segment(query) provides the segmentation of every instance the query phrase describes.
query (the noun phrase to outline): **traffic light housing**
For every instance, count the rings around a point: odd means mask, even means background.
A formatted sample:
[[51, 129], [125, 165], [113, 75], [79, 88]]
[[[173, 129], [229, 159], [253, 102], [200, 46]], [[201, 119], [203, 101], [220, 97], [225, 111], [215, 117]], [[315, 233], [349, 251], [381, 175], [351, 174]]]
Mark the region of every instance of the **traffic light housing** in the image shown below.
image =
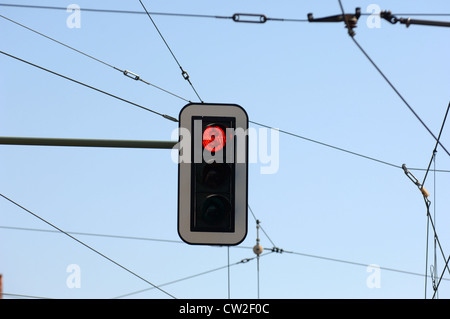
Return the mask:
[[244, 240], [247, 232], [248, 156], [248, 116], [243, 108], [234, 104], [191, 104], [186, 105], [181, 111], [179, 118], [179, 157], [178, 165], [179, 169], [178, 182], [178, 231], [181, 238], [186, 242], [190, 244], [221, 245], [236, 245]]

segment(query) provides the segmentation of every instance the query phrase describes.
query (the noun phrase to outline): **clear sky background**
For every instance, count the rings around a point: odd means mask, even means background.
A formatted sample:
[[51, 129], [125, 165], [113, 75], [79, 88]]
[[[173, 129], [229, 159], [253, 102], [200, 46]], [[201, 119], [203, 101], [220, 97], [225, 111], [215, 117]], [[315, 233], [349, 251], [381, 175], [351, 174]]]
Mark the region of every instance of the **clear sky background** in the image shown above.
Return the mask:
[[[258, 273], [256, 258], [242, 264], [238, 261], [257, 256], [251, 251], [256, 242], [256, 222], [250, 210], [247, 240], [235, 248], [186, 245], [177, 235], [177, 164], [172, 161], [171, 150], [0, 146], [0, 193], [65, 231], [81, 233], [72, 235], [126, 268], [178, 298], [354, 298], [424, 298], [433, 295], [430, 278], [425, 286], [425, 266], [437, 265], [439, 276], [445, 263], [438, 249], [436, 263], [431, 235], [426, 262], [427, 225], [426, 208], [421, 193], [398, 166], [427, 168], [436, 142], [348, 36], [343, 23], [315, 23], [292, 21], [268, 21], [263, 24], [245, 24], [226, 19], [162, 16], [152, 17], [205, 103], [236, 103], [245, 108], [251, 121], [280, 129], [278, 171], [274, 174], [261, 174], [262, 160], [249, 164], [249, 206], [265, 231], [259, 234], [266, 254], [275, 246], [285, 251], [260, 256]], [[151, 140], [170, 140], [178, 124], [0, 54], [0, 136]], [[53, 298], [161, 298], [171, 297], [63, 234], [41, 230], [55, 230], [26, 211], [0, 197], [0, 265], [4, 293]], [[193, 90], [183, 78], [175, 61], [146, 15], [81, 12], [81, 28], [69, 28], [66, 22], [71, 13], [60, 10], [26, 9], [0, 6], [0, 14], [74, 47], [116, 67], [137, 73], [145, 80], [192, 101], [199, 101]], [[368, 27], [368, 16], [360, 17], [355, 38], [437, 137], [449, 100], [450, 78], [450, 28], [393, 25], [384, 20], [375, 28]], [[0, 50], [175, 118], [187, 102], [148, 85], [125, 77], [120, 72], [0, 18]], [[341, 13], [338, 1], [145, 1], [150, 12], [216, 15], [230, 17], [235, 13], [258, 13], [271, 18], [306, 19], [308, 12], [320, 17]], [[429, 190], [437, 231], [446, 258], [450, 254], [449, 213], [450, 173], [429, 173], [424, 186]], [[342, 1], [346, 12], [353, 13], [358, 6], [365, 14], [370, 3], [404, 17], [401, 13], [450, 13], [449, 1]], [[16, 1], [2, 3], [67, 7], [74, 2], [82, 8], [143, 11], [139, 1]], [[69, 288], [67, 266], [77, 264], [81, 272], [81, 288]], [[395, 167], [283, 133], [288, 132], [396, 165]], [[435, 168], [450, 171], [450, 158], [439, 146]], [[439, 285], [439, 298], [450, 298], [450, 282], [446, 279]], [[449, 122], [440, 139], [450, 150]], [[366, 267], [372, 264], [380, 266], [375, 288], [372, 269]], [[449, 16], [416, 18], [449, 21]], [[422, 182], [425, 171], [411, 171]]]

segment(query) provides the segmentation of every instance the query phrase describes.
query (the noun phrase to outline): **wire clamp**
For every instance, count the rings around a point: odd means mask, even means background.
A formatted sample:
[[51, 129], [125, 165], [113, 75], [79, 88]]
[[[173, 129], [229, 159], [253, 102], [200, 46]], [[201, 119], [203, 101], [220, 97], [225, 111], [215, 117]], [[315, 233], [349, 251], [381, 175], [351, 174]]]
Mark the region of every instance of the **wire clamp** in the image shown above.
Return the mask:
[[126, 70], [122, 72], [124, 73], [123, 74], [128, 77], [137, 81], [140, 80], [140, 76], [130, 71]]
[[284, 250], [280, 248], [276, 247], [273, 247], [271, 250], [271, 251], [276, 253], [280, 253], [280, 254], [284, 252]]
[[403, 163], [402, 168], [407, 176], [419, 189], [424, 197], [424, 198], [428, 198], [429, 197], [429, 193], [418, 180], [407, 168], [405, 164], [404, 165]]
[[442, 21], [426, 20], [412, 19], [408, 17], [409, 18], [398, 18], [395, 16], [389, 11], [381, 11], [380, 13], [380, 17], [386, 20], [392, 24], [397, 24], [395, 23], [400, 22], [402, 24], [406, 25], [407, 29], [411, 24], [420, 25], [436, 26], [445, 27], [450, 27], [450, 22]]
[[391, 11], [381, 11], [380, 13], [380, 17], [386, 20], [390, 23], [393, 24], [397, 24], [395, 23], [399, 22], [399, 19], [393, 15], [392, 15]]

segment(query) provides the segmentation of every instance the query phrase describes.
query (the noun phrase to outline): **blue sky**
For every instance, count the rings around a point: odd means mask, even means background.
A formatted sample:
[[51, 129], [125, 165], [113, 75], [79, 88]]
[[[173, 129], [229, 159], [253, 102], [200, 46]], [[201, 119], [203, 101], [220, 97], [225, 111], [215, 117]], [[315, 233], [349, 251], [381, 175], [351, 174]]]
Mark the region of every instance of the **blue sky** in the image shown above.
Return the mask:
[[[264, 298], [424, 298], [427, 221], [423, 196], [400, 169], [282, 133], [279, 136], [279, 170], [274, 174], [261, 174], [262, 162], [249, 164], [249, 205], [269, 238], [261, 232], [261, 243], [267, 253], [274, 245], [287, 252], [263, 255], [259, 261], [259, 297]], [[264, 24], [245, 24], [223, 19], [154, 16], [152, 17], [204, 102], [238, 104], [247, 110], [250, 120], [400, 166], [426, 168], [436, 142], [350, 39], [342, 23], [317, 23], [268, 21]], [[79, 235], [73, 236], [152, 283], [160, 285], [222, 267], [216, 271], [160, 287], [177, 298], [228, 298], [257, 298], [257, 260], [236, 264], [243, 259], [256, 257], [251, 248], [256, 242], [256, 222], [249, 210], [248, 236], [239, 247], [190, 246], [180, 242], [177, 232], [177, 165], [171, 159], [171, 150], [99, 149], [52, 147], [0, 146], [0, 192], [65, 231], [167, 240], [171, 242]], [[170, 140], [178, 124], [2, 55], [0, 57], [0, 136], [152, 140]], [[2, 198], [0, 207], [0, 268], [5, 293], [53, 298], [112, 298], [132, 293], [128, 298], [171, 298], [61, 233], [13, 229], [53, 230], [48, 225]], [[68, 11], [0, 7], [1, 14], [117, 67], [135, 72], [148, 81], [193, 102], [198, 99], [146, 15], [81, 12], [80, 28], [67, 27]], [[438, 134], [449, 100], [450, 82], [448, 28], [394, 25], [382, 20], [379, 28], [369, 28], [366, 15], [359, 20], [355, 38], [434, 133]], [[1, 50], [175, 118], [187, 102], [143, 83], [126, 78], [117, 71], [0, 18]], [[340, 14], [339, 1], [215, 1], [144, 1], [148, 11], [230, 16], [236, 13], [258, 13], [274, 18], [305, 19], [310, 11], [317, 17]], [[439, 238], [446, 256], [450, 251], [448, 206], [449, 173], [430, 173], [426, 180]], [[344, 9], [352, 14], [358, 6], [365, 14], [370, 3], [395, 13], [450, 13], [448, 1], [343, 1]], [[19, 4], [67, 7], [74, 2], [82, 8], [141, 11], [140, 1], [63, 1], [14, 1]], [[81, 272], [81, 288], [67, 287], [68, 265], [78, 265]], [[438, 147], [436, 169], [450, 170], [449, 156]], [[378, 287], [369, 288], [370, 264], [381, 266]], [[444, 280], [438, 288], [440, 298], [449, 298], [450, 283]], [[434, 263], [433, 243], [430, 236], [428, 266]], [[449, 149], [448, 125], [440, 140]], [[445, 265], [438, 250], [437, 267], [439, 275]], [[422, 182], [424, 171], [412, 172]], [[433, 293], [428, 279], [427, 298]], [[449, 20], [449, 16], [424, 19]]]

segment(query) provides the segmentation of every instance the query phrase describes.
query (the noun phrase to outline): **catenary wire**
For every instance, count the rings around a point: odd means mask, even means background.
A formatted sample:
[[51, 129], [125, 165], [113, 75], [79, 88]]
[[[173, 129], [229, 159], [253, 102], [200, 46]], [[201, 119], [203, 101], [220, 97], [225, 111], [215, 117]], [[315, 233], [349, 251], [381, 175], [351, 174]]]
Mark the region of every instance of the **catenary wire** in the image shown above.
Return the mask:
[[[368, 264], [340, 259], [327, 257], [323, 256], [304, 253], [299, 252], [295, 251], [283, 250], [282, 253], [286, 253], [311, 258], [324, 260], [346, 264], [367, 267], [372, 265]], [[424, 274], [416, 272], [409, 271], [397, 269], [389, 267], [384, 267], [380, 266], [380, 270], [384, 270], [394, 272], [411, 275], [417, 276], [424, 277]], [[450, 281], [450, 279], [448, 278], [443, 278], [443, 280]]]
[[[250, 123], [270, 129], [277, 130], [281, 133], [310, 142], [336, 150], [350, 154], [356, 156], [380, 163], [389, 166], [396, 168], [402, 169], [401, 166], [372, 157], [359, 153], [342, 148], [329, 144], [316, 140], [310, 138], [288, 131], [280, 129], [261, 123], [253, 121], [249, 121]], [[427, 169], [421, 168], [408, 168], [411, 170], [424, 171]], [[441, 172], [450, 173], [450, 170], [436, 170], [437, 172]]]
[[[242, 259], [241, 260], [231, 264], [229, 263], [226, 265], [205, 271], [196, 274], [181, 278], [162, 284], [158, 285], [160, 287], [169, 285], [197, 277], [214, 272], [220, 270], [241, 264], [244, 264], [257, 258], [257, 256], [253, 256], [255, 257], [246, 258]], [[148, 288], [137, 291], [132, 292], [115, 297], [112, 299], [118, 299], [129, 296], [148, 291], [153, 289], [155, 288], [151, 287], [149, 288]], [[268, 255], [274, 252], [270, 251], [260, 255], [260, 257]]]
[[[436, 153], [438, 143], [449, 156], [450, 154], [445, 147], [440, 141], [440, 135], [444, 126], [448, 111], [448, 108], [438, 137], [437, 138], [420, 117], [409, 104], [396, 88], [389, 80], [377, 65], [359, 43], [355, 38], [350, 25], [341, 0], [338, 0], [339, 5], [343, 16], [345, 17], [345, 21], [350, 37], [354, 43], [365, 56], [394, 91], [400, 98], [408, 108], [436, 141], [436, 145], [434, 149], [433, 154], [427, 169], [424, 180], [425, 181], [427, 175], [430, 168], [431, 163]], [[445, 261], [445, 255], [443, 251], [437, 236], [436, 230], [430, 215], [429, 206], [429, 201], [424, 195], [424, 200], [427, 207], [427, 230], [426, 253], [425, 278], [425, 299], [426, 297], [427, 276], [428, 258], [428, 231], [430, 221], [433, 228], [434, 233], [434, 237], [439, 246], [439, 247]], [[449, 256], [447, 260], [445, 267], [442, 273], [443, 274], [447, 268], [450, 271], [448, 267]], [[437, 292], [437, 286], [434, 291]]]
[[156, 30], [159, 35], [165, 44], [175, 61], [179, 67], [182, 73], [183, 78], [187, 81], [200, 101], [203, 102], [197, 91], [191, 81], [188, 74], [183, 68], [173, 52], [169, 45], [157, 26], [144, 4], [141, 0], [139, 0], [140, 3]]
[[[434, 263], [432, 275], [433, 282], [434, 286], [436, 284], [437, 276], [438, 276], [437, 271], [437, 242], [436, 238], [432, 238], [435, 240], [433, 241], [434, 247]], [[433, 216], [434, 222], [436, 225], [436, 191], [436, 172], [433, 172], [433, 204], [434, 202], [433, 209]], [[434, 154], [433, 159], [433, 163], [435, 170], [436, 168], [436, 154]], [[437, 297], [439, 298], [439, 294]]]
[[[351, 37], [357, 46], [374, 66], [391, 87], [397, 94], [432, 136], [437, 140], [435, 136], [422, 120], [393, 85], [375, 63], [355, 39]], [[182, 71], [185, 72], [163, 36], [156, 25], [150, 14], [159, 14], [157, 13], [152, 13], [148, 12], [144, 4], [139, 0], [146, 13], [155, 27], [164, 42], [175, 60]], [[111, 67], [122, 72], [125, 72], [105, 62], [95, 58], [60, 42], [44, 35], [36, 31], [22, 25], [12, 20], [0, 15], [2, 17], [10, 21], [22, 26], [46, 37], [65, 46], [70, 48], [87, 56]], [[4, 6], [25, 7], [47, 9], [67, 9], [60, 7], [34, 6], [15, 5], [8, 4], [4, 4]], [[409, 14], [403, 13], [400, 15], [448, 15], [443, 13], [439, 14], [431, 13], [423, 13]], [[113, 12], [115, 10], [89, 9], [84, 9], [82, 10]], [[346, 24], [348, 25], [347, 18], [344, 13], [344, 9], [341, 1], [339, 0], [340, 8], [346, 19]], [[163, 90], [188, 102], [188, 100], [163, 89]], [[382, 161], [376, 160], [382, 163], [397, 167], [399, 166]], [[190, 15], [188, 16], [219, 17], [217, 16], [195, 15]], [[287, 20], [289, 19], [284, 19], [268, 18], [268, 20]], [[443, 145], [439, 143], [447, 153], [449, 156], [450, 154]], [[196, 93], [195, 89], [189, 79], [187, 79]], [[152, 84], [144, 81], [144, 82], [153, 86]], [[168, 15], [168, 13], [164, 13], [162, 14]], [[183, 14], [175, 14], [179, 16]], [[197, 94], [200, 100], [202, 99]], [[354, 155], [358, 155], [355, 152]], [[370, 157], [362, 156], [368, 158]], [[160, 89], [159, 87], [154, 86]]]
[[[164, 16], [177, 17], [198, 18], [219, 19], [226, 20], [230, 20], [240, 22], [235, 20], [235, 15], [228, 16], [222, 15], [201, 14], [183, 13], [157, 12], [147, 12], [153, 16]], [[146, 15], [148, 13], [144, 11], [118, 10], [105, 9], [87, 8], [81, 8], [80, 10], [87, 12], [105, 13], [124, 14], [142, 14]], [[0, 6], [30, 9], [62, 10], [67, 11], [67, 7], [46, 6], [28, 5], [4, 4], [0, 4]], [[267, 17], [260, 15], [265, 17], [264, 22], [268, 21], [285, 22], [308, 22], [308, 19], [287, 18]]]
[[425, 128], [430, 134], [439, 144], [448, 155], [450, 156], [449, 152], [445, 147], [437, 138], [434, 134], [428, 127], [421, 118], [410, 105], [395, 87], [384, 74], [374, 61], [373, 61], [367, 53], [356, 40], [354, 37], [350, 37], [356, 45], [367, 58], [380, 74], [394, 91], [400, 98], [408, 108]]
[[[433, 230], [435, 242], [436, 242], [438, 246], [443, 258], [446, 262], [444, 268], [443, 268], [441, 276], [436, 287], [434, 287], [434, 291], [433, 300], [437, 291], [446, 269], [450, 274], [450, 269], [448, 264], [450, 260], [450, 255], [446, 258], [442, 247], [437, 234], [436, 230], [435, 225], [431, 216], [430, 210], [430, 206], [431, 202], [424, 196], [423, 197], [424, 201], [427, 208], [427, 234], [426, 261], [427, 264], [428, 260], [428, 227], [430, 224]], [[425, 297], [426, 295], [426, 289], [425, 291]], [[426, 286], [426, 281], [425, 284]]]
[[38, 299], [50, 299], [52, 298], [38, 296], [34, 296], [22, 294], [18, 294], [8, 293], [2, 292], [1, 294], [0, 292], [0, 297], [1, 295], [5, 296], [21, 298]]
[[428, 165], [422, 184], [422, 187], [424, 184], [426, 179], [432, 163], [437, 151], [438, 144], [443, 130], [446, 120], [450, 107], [450, 102], [449, 102], [441, 127], [435, 146], [432, 153], [432, 156]]
[[[170, 16], [177, 17], [198, 18], [221, 19], [228, 20], [232, 20], [233, 16], [216, 15], [206, 14], [177, 13], [164, 12], [150, 12], [151, 15]], [[121, 10], [106, 9], [92, 8], [81, 8], [81, 10], [87, 12], [102, 13], [125, 14], [147, 14], [143, 11]], [[67, 11], [67, 7], [48, 6], [36, 5], [10, 4], [0, 4], [0, 6], [27, 9], [37, 9], [56, 10], [60, 10]], [[450, 16], [450, 13], [396, 13], [397, 15], [420, 16]], [[293, 22], [308, 22], [308, 19], [280, 18], [272, 18], [268, 17], [266, 21]], [[376, 15], [376, 13], [361, 13], [362, 16]]]
[[[0, 53], [35, 67], [71, 81], [115, 98], [153, 113], [175, 122], [178, 122], [178, 120], [168, 115], [160, 113], [135, 103], [112, 94], [96, 88], [79, 81], [73, 79], [35, 64], [2, 51]], [[299, 135], [285, 130], [277, 129], [271, 126], [257, 122], [253, 121], [249, 121], [250, 123], [270, 129], [277, 130], [282, 133], [327, 147], [370, 160], [386, 165], [397, 168], [402, 168], [401, 166], [394, 164], [358, 153], [335, 146]], [[426, 170], [419, 168], [410, 168], [410, 170]], [[439, 172], [450, 172], [450, 171], [446, 170], [436, 170]]]
[[[151, 241], [162, 242], [172, 243], [176, 243], [180, 244], [185, 242], [180, 240], [176, 240], [156, 238], [143, 237], [131, 236], [118, 235], [104, 234], [94, 233], [80, 232], [66, 231], [66, 233], [74, 235], [87, 236], [101, 237], [108, 238], [125, 239], [130, 240]], [[52, 233], [60, 233], [56, 230], [46, 229], [31, 228], [21, 227], [8, 226], [0, 225], [0, 229], [18, 230], [25, 231], [43, 232]]]
[[[335, 258], [319, 255], [311, 254], [295, 251], [281, 249], [277, 247], [265, 247], [264, 250], [268, 252], [286, 253], [316, 259], [352, 265], [368, 267], [370, 265], [368, 264], [343, 259]], [[132, 240], [155, 241], [162, 242], [166, 242], [184, 244], [184, 242], [174, 240], [160, 239], [141, 237], [103, 234], [80, 232], [66, 232], [69, 234], [74, 234], [88, 236], [96, 236]], [[41, 232], [60, 233], [59, 231], [53, 230], [30, 228], [7, 226], [0, 226], [1, 229], [6, 229], [22, 231], [34, 231]], [[424, 277], [424, 274], [404, 270], [388, 267], [379, 267], [382, 269], [394, 272]], [[252, 249], [252, 247], [238, 245], [240, 246], [233, 246], [230, 248]], [[204, 274], [225, 268], [229, 265], [203, 272], [206, 273]], [[202, 275], [202, 273], [196, 275], [190, 276], [187, 279]], [[441, 279], [445, 281], [450, 281], [450, 279], [445, 277]], [[210, 246], [212, 248], [223, 247], [221, 246]], [[169, 282], [158, 286], [162, 286], [170, 284]], [[242, 260], [235, 264], [243, 263]], [[147, 288], [142, 291], [150, 290]], [[176, 280], [181, 282], [182, 279]], [[124, 297], [125, 295], [116, 298]], [[234, 264], [230, 264], [232, 267]]]
[[[282, 133], [306, 140], [324, 146], [364, 158], [397, 168], [401, 168], [401, 166], [384, 161], [348, 150], [325, 143], [292, 133], [281, 129], [277, 129]], [[164, 117], [165, 118], [177, 122], [176, 119], [167, 115], [159, 113], [144, 107], [118, 97], [103, 91], [97, 89], [75, 80], [69, 78], [44, 68], [38, 66], [29, 62], [13, 56], [8, 54], [4, 52], [0, 52], [4, 54], [49, 72], [90, 88], [119, 99]], [[93, 59], [110, 67], [120, 71], [125, 72], [120, 69], [103, 61], [56, 40], [6, 17], [2, 15], [0, 15], [3, 18], [19, 25], [23, 27], [39, 34], [49, 39], [69, 48]], [[173, 93], [158, 87], [150, 83], [140, 79], [143, 82], [153, 86], [179, 98], [186, 101], [190, 101]], [[270, 126], [253, 121], [248, 122], [264, 127], [271, 129], [276, 129]], [[425, 171], [427, 169], [415, 168], [409, 168], [412, 170], [421, 170]], [[450, 171], [446, 170], [436, 170], [439, 172], [450, 172]]]
[[273, 247], [277, 247], [276, 246], [272, 240], [268, 235], [261, 225], [258, 219], [256, 217], [253, 211], [250, 206], [249, 204], [248, 207], [253, 217], [257, 223], [259, 222], [259, 227], [263, 232], [266, 236], [273, 246]]
[[[17, 57], [0, 50], [0, 53], [45, 71], [89, 88], [112, 97], [156, 114], [161, 116], [171, 121], [178, 122], [177, 119], [168, 115], [160, 113], [138, 104], [122, 98], [107, 92], [91, 86], [63, 75], [40, 66], [33, 63]], [[401, 166], [381, 160], [345, 149], [322, 142], [305, 137], [285, 130], [277, 129], [268, 125], [253, 121], [249, 121], [249, 122], [259, 126], [265, 127], [271, 129], [277, 130], [282, 133], [327, 147], [370, 160], [386, 165], [397, 168], [402, 168]], [[420, 170], [424, 171], [427, 169], [417, 168], [410, 168], [410, 170]], [[450, 172], [449, 170], [435, 170], [438, 172]]]
[[85, 247], [112, 263], [131, 274], [155, 288], [174, 299], [177, 299], [173, 295], [162, 289], [129, 269], [122, 265], [95, 249], [73, 236], [59, 228], [30, 210], [19, 204], [1, 193], [0, 194], [1, 197], [38, 219], [65, 235], [74, 240]]
[[113, 65], [84, 52], [62, 42], [51, 37], [25, 25], [0, 14], [0, 17], [21, 27], [33, 32], [54, 42], [65, 47], [85, 56], [100, 63], [120, 72], [126, 76], [142, 82], [146, 84], [162, 91], [183, 100], [187, 102], [191, 102], [191, 101], [176, 94], [172, 92], [162, 88], [154, 84], [143, 79], [139, 76], [135, 75], [136, 76], [129, 76], [130, 71], [121, 69]]
[[32, 66], [42, 70], [58, 76], [65, 79], [81, 85], [91, 89], [109, 96], [119, 100], [140, 108], [153, 113], [171, 121], [178, 122], [178, 120], [168, 115], [164, 114], [158, 112], [138, 104], [125, 99], [115, 95], [99, 89], [84, 83], [58, 73], [54, 71], [50, 70], [38, 65], [10, 54], [0, 50], [0, 53], [4, 55], [12, 58]]
[[[397, 165], [393, 165], [391, 166], [395, 166]], [[389, 164], [388, 162], [387, 164]], [[386, 164], [386, 163], [385, 162], [385, 164]], [[269, 239], [270, 241], [270, 238]]]
[[362, 47], [359, 43], [355, 38], [351, 31], [351, 27], [348, 21], [348, 17], [345, 13], [343, 5], [341, 0], [338, 0], [339, 5], [342, 13], [345, 19], [345, 23], [347, 27], [350, 37], [354, 43], [368, 60], [375, 68], [383, 78], [386, 82], [393, 90], [413, 114], [425, 128], [439, 144], [450, 157], [450, 154], [445, 147], [437, 138], [411, 106], [387, 77], [369, 55]]

